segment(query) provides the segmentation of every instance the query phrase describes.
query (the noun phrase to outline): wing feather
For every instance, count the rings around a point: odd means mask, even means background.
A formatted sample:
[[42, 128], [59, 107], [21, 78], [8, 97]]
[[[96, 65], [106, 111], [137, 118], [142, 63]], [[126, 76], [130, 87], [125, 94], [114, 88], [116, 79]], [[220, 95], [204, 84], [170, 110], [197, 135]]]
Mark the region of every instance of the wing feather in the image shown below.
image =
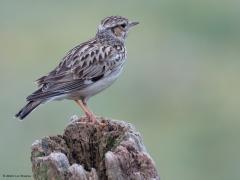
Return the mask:
[[37, 80], [40, 88], [31, 95], [27, 97], [27, 100], [47, 99], [56, 96], [73, 92], [77, 90], [80, 90], [93, 83], [110, 73], [115, 65], [116, 67], [115, 61], [111, 61], [115, 58], [116, 53], [111, 46], [101, 46], [93, 40], [75, 47], [67, 54], [56, 68], [47, 75]]

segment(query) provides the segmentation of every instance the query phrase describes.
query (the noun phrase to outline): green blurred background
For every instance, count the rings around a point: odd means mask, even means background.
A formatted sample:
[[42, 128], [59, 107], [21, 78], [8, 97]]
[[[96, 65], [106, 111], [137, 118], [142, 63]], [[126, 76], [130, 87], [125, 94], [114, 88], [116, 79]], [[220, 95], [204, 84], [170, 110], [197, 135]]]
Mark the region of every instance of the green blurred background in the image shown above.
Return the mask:
[[235, 180], [240, 179], [240, 85], [239, 81], [240, 71], [240, 2], [235, 0], [184, 0], [114, 1], [36, 1], [0, 0], [0, 7], [0, 110], [1, 114], [0, 135], [0, 179], [5, 174], [31, 174], [30, 147], [33, 141], [47, 135], [61, 134], [69, 119], [74, 114], [83, 115], [75, 103], [70, 101], [54, 102], [47, 104], [34, 111], [23, 123], [12, 117], [25, 103], [25, 97], [35, 90], [36, 86], [33, 81], [53, 69], [69, 49], [95, 35], [97, 26], [102, 18], [111, 15], [121, 15], [140, 22], [140, 25], [131, 31], [127, 40], [128, 58], [124, 72], [118, 81], [110, 88], [90, 100], [90, 106], [98, 115], [120, 119], [133, 123], [143, 136], [144, 142], [149, 152], [155, 161], [162, 180], [200, 180], [204, 179], [219, 180]]

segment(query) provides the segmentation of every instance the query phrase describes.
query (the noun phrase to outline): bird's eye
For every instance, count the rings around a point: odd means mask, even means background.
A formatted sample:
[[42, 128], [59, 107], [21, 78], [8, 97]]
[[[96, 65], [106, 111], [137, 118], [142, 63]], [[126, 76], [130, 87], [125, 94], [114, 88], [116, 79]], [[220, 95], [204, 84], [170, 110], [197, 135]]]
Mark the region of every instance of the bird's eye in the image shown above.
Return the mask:
[[124, 24], [119, 25], [123, 28], [127, 27], [126, 26], [125, 22]]

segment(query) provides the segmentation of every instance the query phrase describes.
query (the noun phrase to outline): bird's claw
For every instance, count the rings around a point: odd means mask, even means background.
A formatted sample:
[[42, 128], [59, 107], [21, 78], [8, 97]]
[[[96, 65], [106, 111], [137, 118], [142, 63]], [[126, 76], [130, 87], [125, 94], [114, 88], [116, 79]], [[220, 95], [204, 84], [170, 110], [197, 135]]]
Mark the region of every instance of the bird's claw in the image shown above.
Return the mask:
[[97, 119], [95, 115], [93, 114], [87, 114], [87, 117], [90, 123], [99, 125], [100, 126], [103, 128], [107, 125], [106, 124], [101, 122], [98, 120]]

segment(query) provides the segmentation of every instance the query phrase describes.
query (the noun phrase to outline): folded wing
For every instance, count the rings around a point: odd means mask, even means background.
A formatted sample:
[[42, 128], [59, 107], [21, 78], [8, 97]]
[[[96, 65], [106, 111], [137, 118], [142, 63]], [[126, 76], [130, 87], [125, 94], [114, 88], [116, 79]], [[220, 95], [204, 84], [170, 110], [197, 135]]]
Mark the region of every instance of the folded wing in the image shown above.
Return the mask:
[[95, 82], [100, 80], [112, 72], [117, 65], [115, 60], [112, 59], [117, 58], [116, 53], [111, 46], [101, 46], [95, 41], [90, 41], [88, 42], [77, 46], [70, 51], [68, 53], [63, 59], [57, 67], [47, 75], [40, 78], [36, 81], [40, 87], [39, 89], [29, 96], [27, 98], [28, 101], [43, 99], [47, 99], [66, 94], [83, 89], [88, 86]]

